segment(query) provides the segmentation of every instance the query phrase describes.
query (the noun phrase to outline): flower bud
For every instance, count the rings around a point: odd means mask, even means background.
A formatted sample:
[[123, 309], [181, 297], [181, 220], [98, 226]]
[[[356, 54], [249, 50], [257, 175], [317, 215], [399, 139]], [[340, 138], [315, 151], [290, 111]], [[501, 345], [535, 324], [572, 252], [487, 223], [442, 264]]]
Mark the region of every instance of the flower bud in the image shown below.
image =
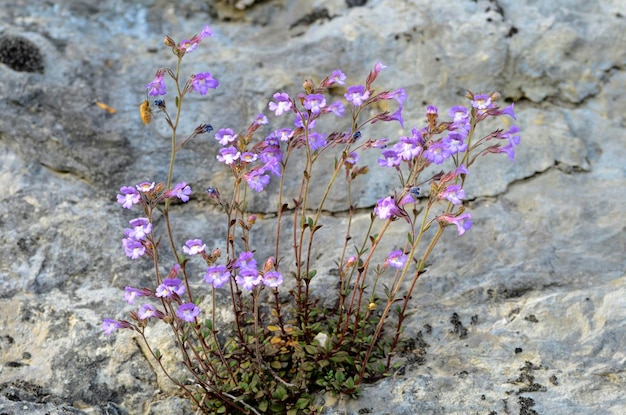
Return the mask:
[[275, 258], [271, 256], [266, 261], [264, 265], [264, 273], [266, 273], [270, 271], [274, 268], [275, 262]]
[[174, 47], [176, 46], [176, 42], [169, 36], [166, 36], [164, 40], [164, 44], [169, 47]]
[[304, 84], [303, 82], [303, 87], [305, 91], [307, 94], [311, 94], [313, 90], [314, 86], [312, 81], [308, 80], [305, 80]]

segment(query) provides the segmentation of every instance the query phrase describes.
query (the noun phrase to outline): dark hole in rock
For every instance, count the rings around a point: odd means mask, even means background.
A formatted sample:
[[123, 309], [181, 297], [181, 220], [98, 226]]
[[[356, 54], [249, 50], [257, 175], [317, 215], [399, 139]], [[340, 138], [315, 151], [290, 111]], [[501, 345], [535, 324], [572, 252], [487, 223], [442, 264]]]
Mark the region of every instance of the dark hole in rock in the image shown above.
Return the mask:
[[4, 36], [0, 38], [0, 62], [19, 72], [33, 72], [44, 73], [43, 58], [38, 46], [25, 38], [13, 36]]

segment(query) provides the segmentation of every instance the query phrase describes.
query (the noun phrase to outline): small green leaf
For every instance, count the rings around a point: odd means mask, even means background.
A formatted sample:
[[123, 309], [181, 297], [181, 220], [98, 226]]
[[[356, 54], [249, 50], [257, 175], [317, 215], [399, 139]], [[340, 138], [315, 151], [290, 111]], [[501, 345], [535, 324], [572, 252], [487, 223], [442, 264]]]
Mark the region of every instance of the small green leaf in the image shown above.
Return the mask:
[[278, 385], [275, 390], [272, 394], [273, 397], [281, 401], [285, 400], [288, 396], [287, 392], [283, 385]]
[[310, 402], [310, 398], [304, 398], [302, 397], [298, 399], [295, 405], [296, 407], [296, 409], [305, 409], [309, 407]]

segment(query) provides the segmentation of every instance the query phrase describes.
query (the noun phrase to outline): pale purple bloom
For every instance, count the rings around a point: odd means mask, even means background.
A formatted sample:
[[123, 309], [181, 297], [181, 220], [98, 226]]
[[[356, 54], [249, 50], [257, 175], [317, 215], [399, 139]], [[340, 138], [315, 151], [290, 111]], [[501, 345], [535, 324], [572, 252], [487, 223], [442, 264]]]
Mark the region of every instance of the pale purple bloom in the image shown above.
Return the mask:
[[289, 140], [293, 135], [293, 130], [288, 128], [282, 128], [271, 133], [281, 141], [286, 142], [290, 141]]
[[137, 259], [145, 254], [146, 248], [141, 242], [136, 240], [132, 238], [123, 238], [122, 241], [123, 247], [126, 255], [132, 259]]
[[176, 278], [167, 278], [156, 288], [155, 296], [165, 298], [171, 298], [175, 296], [175, 295], [180, 296], [184, 294], [186, 290], [185, 286], [180, 279]]
[[165, 70], [159, 69], [156, 73], [155, 78], [150, 83], [145, 86], [149, 90], [148, 95], [153, 96], [166, 95], [166, 87], [164, 79]]
[[282, 176], [281, 175], [281, 164], [279, 159], [275, 158], [269, 158], [265, 164], [263, 165], [261, 169], [274, 175], [278, 177]]
[[345, 112], [345, 108], [342, 102], [338, 101], [336, 101], [328, 106], [327, 109], [330, 112], [334, 113], [336, 116], [341, 117]]
[[129, 304], [133, 304], [136, 297], [145, 296], [144, 292], [141, 290], [128, 286], [126, 287], [125, 288], [125, 296], [124, 294], [125, 299], [128, 303]]
[[125, 235], [138, 241], [146, 239], [147, 235], [151, 233], [152, 229], [152, 225], [147, 218], [137, 218], [132, 220], [128, 222], [133, 227], [125, 230]]
[[204, 281], [208, 284], [212, 284], [214, 288], [221, 288], [229, 281], [230, 277], [230, 273], [227, 268], [223, 265], [215, 265], [208, 267], [203, 277]]
[[463, 106], [453, 106], [448, 110], [448, 114], [452, 119], [453, 123], [460, 123], [464, 124], [469, 122], [469, 112], [467, 108]]
[[257, 160], [258, 159], [258, 155], [256, 153], [248, 152], [244, 152], [240, 154], [240, 160], [246, 163], [251, 163]]
[[234, 134], [234, 133], [232, 129], [228, 128], [223, 128], [225, 129], [221, 129], [215, 134], [215, 138], [219, 143], [224, 146], [235, 141], [238, 135]]
[[399, 158], [406, 161], [412, 160], [420, 155], [423, 149], [419, 144], [418, 140], [414, 137], [409, 137], [403, 136], [399, 138], [399, 142], [394, 145], [393, 149]]
[[142, 193], [147, 193], [152, 191], [155, 187], [155, 183], [153, 182], [143, 182], [137, 185], [136, 186], [137, 190]]
[[488, 94], [476, 94], [471, 102], [473, 108], [475, 108], [479, 110], [486, 110], [493, 107], [493, 104], [491, 98]]
[[120, 321], [112, 319], [104, 319], [102, 325], [102, 329], [105, 335], [110, 335], [116, 330], [124, 327]]
[[288, 112], [292, 107], [292, 103], [290, 99], [288, 94], [284, 93], [275, 93], [273, 96], [276, 102], [269, 102], [269, 110], [274, 111], [276, 116], [279, 116], [285, 112]]
[[308, 138], [310, 149], [313, 151], [324, 147], [327, 143], [326, 139], [322, 134], [315, 132], [311, 132], [308, 134]]
[[340, 69], [337, 69], [332, 72], [330, 77], [329, 78], [329, 85], [335, 84], [343, 85], [345, 84], [346, 76]]
[[193, 51], [197, 46], [203, 38], [214, 36], [212, 29], [206, 24], [203, 29], [199, 34], [195, 35], [189, 40], [185, 39], [180, 42], [180, 49], [184, 51], [185, 53], [189, 53]]
[[358, 153], [354, 151], [352, 152], [350, 152], [346, 157], [344, 161], [344, 163], [352, 165], [352, 166], [357, 164], [360, 159], [360, 157]]
[[459, 185], [450, 185], [440, 193], [438, 197], [441, 199], [446, 199], [452, 203], [456, 205], [457, 204], [461, 204], [463, 199], [465, 198], [465, 193], [463, 188]]
[[354, 106], [358, 106], [362, 105], [364, 101], [368, 99], [370, 94], [363, 85], [359, 85], [355, 86], [350, 86], [344, 96], [348, 102], [352, 103]]
[[[294, 125], [297, 127], [303, 128], [307, 128], [310, 130], [315, 128], [316, 123], [317, 119], [309, 120], [309, 114], [307, 113], [297, 113], [294, 119]], [[307, 121], [307, 125], [305, 127], [305, 121]]]
[[200, 313], [200, 308], [193, 303], [184, 303], [179, 306], [177, 310], [177, 316], [181, 319], [187, 322], [193, 322]]
[[268, 120], [267, 116], [264, 115], [266, 114], [260, 113], [255, 118], [254, 123], [258, 125], [264, 125], [268, 124]]
[[215, 157], [220, 161], [228, 165], [232, 164], [240, 157], [240, 153], [235, 147], [231, 146], [224, 148], [220, 149], [220, 154]]
[[383, 69], [387, 68], [386, 64], [385, 66], [381, 61], [378, 61], [375, 65], [374, 70], [375, 74], [376, 74], [380, 73]]
[[143, 304], [138, 310], [137, 316], [138, 316], [140, 320], [144, 320], [156, 316], [156, 311], [155, 307], [150, 304]]
[[438, 109], [436, 106], [432, 105], [428, 105], [426, 109], [426, 114], [429, 115], [438, 115]]
[[193, 239], [185, 242], [185, 245], [182, 249], [185, 254], [190, 255], [196, 255], [205, 252], [206, 246], [200, 239]]
[[392, 196], [388, 196], [378, 201], [376, 206], [374, 209], [375, 214], [381, 219], [388, 219], [392, 217], [401, 215], [401, 211], [396, 205], [395, 201]]
[[265, 273], [262, 280], [264, 285], [271, 288], [275, 288], [279, 286], [283, 283], [283, 277], [281, 273], [277, 271], [271, 271]]
[[397, 251], [392, 251], [388, 256], [385, 262], [387, 265], [398, 269], [403, 268], [406, 263], [407, 259], [407, 255], [401, 250], [395, 250]]
[[180, 199], [181, 201], [185, 202], [189, 201], [189, 195], [191, 195], [192, 191], [191, 187], [184, 182], [176, 184], [174, 188], [166, 192], [165, 191], [165, 196], [169, 198], [176, 197]]
[[262, 281], [262, 277], [256, 269], [243, 269], [235, 278], [235, 280], [238, 285], [247, 290], [250, 291], [255, 287], [259, 285]]
[[465, 142], [466, 136], [460, 133], [455, 131], [451, 131], [447, 136], [442, 139], [443, 144], [448, 150], [452, 154], [456, 154], [460, 152], [463, 152], [467, 150], [467, 142]]
[[117, 194], [117, 203], [122, 204], [123, 208], [130, 209], [134, 205], [139, 203], [141, 199], [141, 195], [132, 187], [124, 186], [120, 188], [121, 194]]
[[512, 125], [509, 129], [509, 130], [499, 135], [499, 138], [504, 139], [508, 139], [511, 145], [519, 145], [520, 141], [520, 137], [518, 134], [520, 130], [520, 128], [516, 125]]
[[471, 228], [472, 224], [471, 217], [470, 213], [467, 212], [455, 217], [454, 215], [449, 213], [441, 215], [442, 216], [437, 217], [438, 220], [444, 222], [453, 224], [457, 226], [458, 235], [461, 235]]
[[321, 94], [310, 94], [305, 97], [303, 104], [306, 109], [311, 111], [314, 114], [319, 114], [322, 108], [326, 106], [326, 102], [325, 97]]
[[398, 154], [394, 149], [389, 149], [382, 152], [382, 157], [377, 160], [378, 165], [385, 167], [395, 167], [400, 165], [402, 161], [401, 157]]
[[261, 166], [260, 168], [256, 168], [246, 173], [245, 173], [243, 177], [246, 181], [250, 188], [258, 192], [263, 191], [264, 187], [268, 185], [270, 181], [270, 176], [266, 174], [264, 169]]
[[236, 269], [237, 268], [241, 270], [252, 270], [256, 271], [257, 267], [257, 263], [253, 256], [255, 254], [249, 251], [245, 251], [241, 252], [237, 260], [234, 265]]
[[440, 141], [438, 142], [432, 143], [424, 153], [424, 158], [435, 164], [442, 164], [446, 159], [450, 157], [450, 152], [448, 148]]
[[192, 85], [195, 91], [203, 95], [207, 94], [209, 88], [212, 89], [218, 88], [219, 82], [212, 77], [211, 73], [206, 72], [204, 73], [199, 73], [192, 76]]

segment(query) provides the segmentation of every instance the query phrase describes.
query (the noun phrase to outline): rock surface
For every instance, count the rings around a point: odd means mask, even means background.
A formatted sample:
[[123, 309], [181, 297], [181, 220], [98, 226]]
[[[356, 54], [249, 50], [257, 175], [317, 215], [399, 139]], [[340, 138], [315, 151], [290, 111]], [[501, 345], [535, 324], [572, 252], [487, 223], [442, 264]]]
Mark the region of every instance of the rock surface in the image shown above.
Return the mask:
[[[165, 123], [158, 119], [146, 128], [139, 119], [137, 110], [157, 66], [173, 64], [172, 55], [161, 44], [164, 33], [179, 38], [190, 36], [209, 23], [217, 35], [205, 41], [187, 62], [188, 72], [210, 71], [221, 83], [208, 99], [192, 98], [195, 110], [185, 114], [180, 125], [194, 126], [209, 121], [214, 127], [242, 129], [263, 110], [275, 91], [298, 92], [304, 78], [320, 79], [340, 67], [354, 84], [361, 82], [378, 59], [388, 66], [379, 79], [380, 88], [406, 88], [405, 131], [396, 124], [379, 125], [368, 134], [394, 138], [423, 123], [426, 103], [445, 108], [461, 102], [465, 90], [498, 90], [506, 100], [513, 100], [523, 138], [512, 165], [505, 156], [487, 158], [467, 188], [475, 227], [460, 239], [452, 232], [445, 234], [416, 290], [407, 333], [426, 354], [419, 364], [408, 355], [403, 372], [366, 388], [358, 400], [321, 396], [327, 414], [620, 414], [626, 412], [626, 226], [626, 147], [625, 120], [626, 8], [623, 1], [392, 1], [273, 0], [240, 2], [243, 12], [231, 2], [85, 0], [59, 3], [27, 0], [3, 5], [0, 14], [0, 282], [0, 414], [193, 414], [193, 408], [175, 395], [129, 332], [104, 337], [100, 327], [103, 317], [123, 318], [130, 309], [121, 296], [125, 285], [149, 285], [150, 269], [126, 259], [119, 241], [129, 218], [113, 200], [120, 186], [166, 177], [169, 145]], [[223, 167], [214, 161], [217, 150], [212, 138], [200, 138], [191, 150], [181, 152], [175, 179], [200, 190], [210, 184], [223, 188], [227, 182]], [[225, 227], [200, 191], [187, 204], [174, 207], [182, 238], [201, 237], [212, 247], [219, 242], [214, 230]], [[389, 175], [373, 171], [355, 190], [364, 219], [378, 198], [393, 191]], [[341, 191], [329, 200], [328, 230], [344, 223]], [[251, 206], [260, 213], [273, 213], [275, 200], [256, 197]], [[335, 259], [330, 252], [319, 251], [320, 269], [330, 269]], [[115, 115], [93, 104], [96, 100], [116, 109]], [[256, 246], [272, 244], [259, 235]], [[333, 234], [320, 234], [332, 242]]]

